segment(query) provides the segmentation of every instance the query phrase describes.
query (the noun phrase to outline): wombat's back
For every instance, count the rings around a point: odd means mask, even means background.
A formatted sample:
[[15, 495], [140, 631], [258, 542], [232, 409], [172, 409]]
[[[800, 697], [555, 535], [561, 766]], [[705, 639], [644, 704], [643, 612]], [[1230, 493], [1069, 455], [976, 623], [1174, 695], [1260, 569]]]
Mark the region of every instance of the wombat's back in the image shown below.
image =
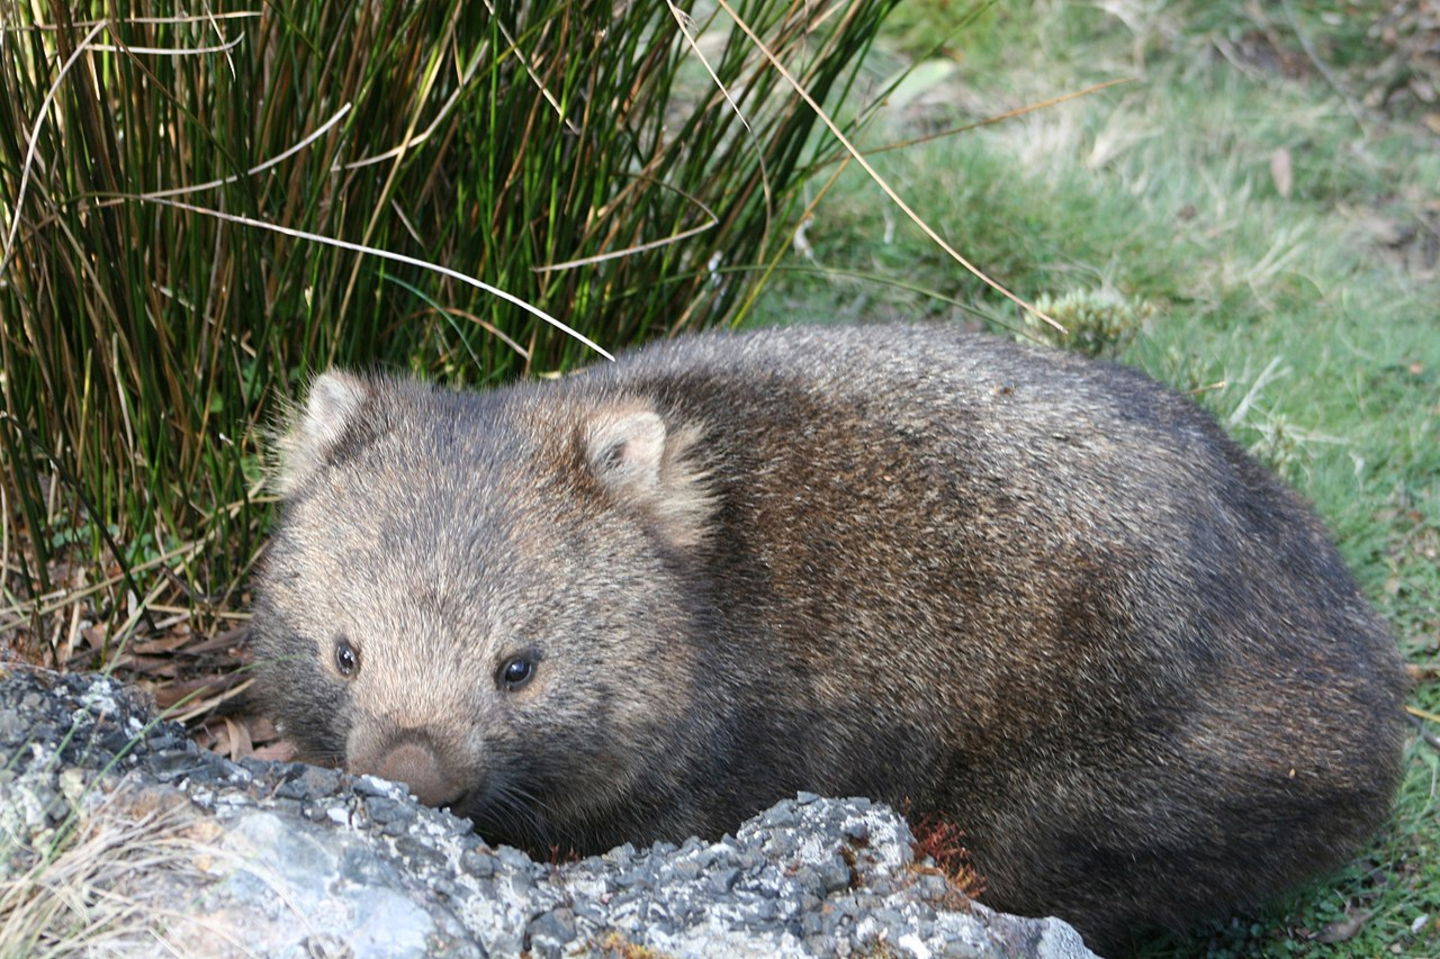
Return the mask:
[[960, 825], [997, 908], [1066, 917], [1101, 946], [1142, 925], [1175, 924], [1257, 899], [1344, 860], [1383, 818], [1399, 775], [1403, 673], [1393, 641], [1361, 596], [1313, 513], [1226, 438], [1209, 415], [1135, 371], [932, 326], [781, 330], [665, 342], [563, 380], [473, 395], [341, 377], [322, 380], [289, 444], [286, 506], [256, 610], [263, 698], [308, 751], [401, 778], [511, 840], [600, 851], [613, 843], [717, 834], [794, 790], [867, 795]]
[[[1179, 925], [1221, 906], [1252, 902], [1342, 861], [1382, 820], [1398, 780], [1404, 674], [1392, 637], [1363, 598], [1314, 513], [1243, 452], [1194, 404], [1130, 369], [929, 327], [788, 330], [660, 345], [591, 376], [656, 398], [667, 417], [707, 423], [706, 461], [725, 504], [709, 556], [721, 607], [738, 612], [732, 642], [779, 636], [794, 677], [823, 662], [822, 679], [789, 683], [784, 691], [807, 704], [785, 733], [796, 754], [821, 756], [804, 778], [810, 788], [859, 791], [946, 815], [962, 827], [996, 906], [1024, 913], [1059, 912], [1099, 940], [1158, 921]], [[845, 754], [877, 757], [857, 767]]]

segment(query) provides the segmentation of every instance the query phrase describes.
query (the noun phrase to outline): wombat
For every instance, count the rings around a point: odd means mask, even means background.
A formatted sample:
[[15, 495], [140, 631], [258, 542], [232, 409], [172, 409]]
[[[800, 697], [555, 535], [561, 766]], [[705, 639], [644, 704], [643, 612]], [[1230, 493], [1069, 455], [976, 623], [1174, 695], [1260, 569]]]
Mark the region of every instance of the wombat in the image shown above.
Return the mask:
[[796, 790], [867, 796], [959, 826], [996, 909], [1065, 918], [1103, 949], [1141, 927], [1176, 926], [1258, 900], [1345, 860], [1384, 818], [1401, 770], [1403, 669], [1394, 641], [1358, 590], [1316, 517], [1189, 401], [1131, 369], [940, 327], [797, 328], [673, 339], [563, 379], [474, 394], [332, 371], [318, 377], [281, 448], [284, 507], [260, 582], [253, 624], [263, 705], [305, 756], [405, 782], [421, 799], [472, 818], [482, 835], [542, 853], [718, 835]]

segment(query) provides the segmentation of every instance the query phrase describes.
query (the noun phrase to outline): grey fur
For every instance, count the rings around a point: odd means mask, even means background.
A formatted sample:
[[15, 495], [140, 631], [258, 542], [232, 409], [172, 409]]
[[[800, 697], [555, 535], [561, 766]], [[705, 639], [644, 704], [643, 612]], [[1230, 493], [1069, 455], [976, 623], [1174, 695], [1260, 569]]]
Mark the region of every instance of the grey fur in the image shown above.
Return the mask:
[[[1343, 861], [1382, 821], [1399, 777], [1404, 673], [1392, 638], [1358, 591], [1316, 518], [1188, 401], [1132, 370], [937, 327], [864, 327], [712, 335], [665, 342], [562, 380], [470, 395], [404, 381], [325, 374], [284, 445], [286, 507], [264, 573], [254, 622], [262, 703], [310, 756], [404, 779], [423, 797], [473, 817], [484, 835], [543, 851], [718, 834], [796, 790], [868, 796], [959, 823], [996, 909], [1067, 918], [1101, 948], [1146, 925], [1183, 926], [1199, 916], [1254, 902]], [[536, 663], [531, 680], [510, 690], [500, 675], [515, 655]], [[347, 679], [334, 664], [340, 636], [360, 658]]]

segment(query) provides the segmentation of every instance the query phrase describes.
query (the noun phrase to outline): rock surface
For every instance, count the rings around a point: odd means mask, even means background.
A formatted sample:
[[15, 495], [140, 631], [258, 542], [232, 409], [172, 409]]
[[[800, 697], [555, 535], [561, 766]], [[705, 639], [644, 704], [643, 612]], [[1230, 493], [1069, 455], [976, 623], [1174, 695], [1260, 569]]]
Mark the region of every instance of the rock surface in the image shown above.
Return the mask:
[[196, 749], [177, 724], [157, 721], [142, 695], [98, 675], [62, 675], [0, 667], [0, 911], [0, 927], [24, 912], [50, 916], [26, 934], [35, 940], [84, 933], [100, 952], [155, 954], [157, 939], [181, 954], [300, 956], [770, 956], [1040, 957], [1073, 959], [1092, 955], [1064, 922], [1004, 916], [964, 899], [938, 871], [914, 860], [913, 837], [904, 821], [886, 807], [861, 799], [835, 800], [804, 794], [773, 806], [716, 843], [695, 839], [638, 850], [626, 845], [599, 857], [557, 864], [538, 863], [513, 848], [489, 848], [460, 818], [417, 804], [396, 784], [301, 764], [231, 760]]

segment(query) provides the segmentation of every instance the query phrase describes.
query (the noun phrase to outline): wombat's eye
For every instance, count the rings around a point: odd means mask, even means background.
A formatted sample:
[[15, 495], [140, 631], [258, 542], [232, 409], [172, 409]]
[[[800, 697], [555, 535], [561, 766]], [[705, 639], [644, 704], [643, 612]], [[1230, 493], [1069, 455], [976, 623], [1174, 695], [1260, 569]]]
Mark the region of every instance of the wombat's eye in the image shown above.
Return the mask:
[[499, 684], [507, 690], [512, 691], [524, 686], [533, 676], [535, 669], [534, 660], [527, 656], [516, 656], [508, 660], [502, 665], [498, 677]]
[[335, 666], [342, 676], [349, 677], [358, 671], [360, 664], [360, 652], [344, 635], [335, 639], [334, 656]]

